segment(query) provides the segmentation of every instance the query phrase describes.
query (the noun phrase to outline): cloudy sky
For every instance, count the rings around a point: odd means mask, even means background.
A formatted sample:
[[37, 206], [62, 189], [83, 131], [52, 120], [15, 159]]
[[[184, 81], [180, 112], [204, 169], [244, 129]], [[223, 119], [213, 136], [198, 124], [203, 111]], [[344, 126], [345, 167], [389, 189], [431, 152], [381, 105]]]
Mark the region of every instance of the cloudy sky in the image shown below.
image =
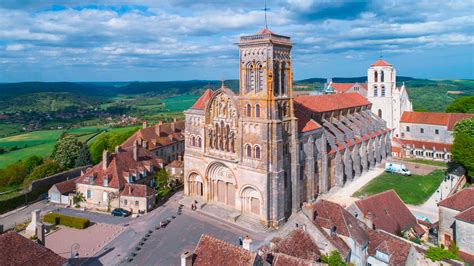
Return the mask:
[[[0, 0], [0, 82], [31, 81], [122, 81], [141, 80], [145, 81], [238, 78], [238, 51], [235, 45], [241, 35], [254, 33], [264, 27], [263, 0], [165, 0], [99, 1]], [[314, 77], [355, 76], [366, 75], [367, 67], [382, 54], [384, 59], [395, 65], [399, 75], [427, 78], [474, 78], [474, 1], [465, 0], [455, 1], [445, 0], [391, 1], [268, 0], [268, 21], [270, 29], [279, 34], [290, 36], [294, 42], [293, 57], [295, 79]]]

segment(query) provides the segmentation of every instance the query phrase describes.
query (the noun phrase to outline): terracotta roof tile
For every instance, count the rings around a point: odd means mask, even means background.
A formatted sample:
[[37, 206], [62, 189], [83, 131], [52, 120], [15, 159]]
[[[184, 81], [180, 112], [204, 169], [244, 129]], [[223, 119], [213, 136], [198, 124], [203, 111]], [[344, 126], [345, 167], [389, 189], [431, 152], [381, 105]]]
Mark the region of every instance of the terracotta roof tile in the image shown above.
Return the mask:
[[134, 141], [137, 140], [141, 143], [142, 140], [147, 141], [148, 149], [152, 150], [180, 142], [184, 141], [184, 120], [174, 122], [159, 124], [145, 128], [143, 128], [138, 131], [128, 139], [120, 146], [125, 147], [129, 147], [133, 146]]
[[167, 168], [183, 168], [184, 166], [184, 161], [175, 160], [173, 161], [164, 167]]
[[196, 266], [232, 265], [252, 265], [255, 258], [256, 254], [247, 250], [233, 245], [205, 234], [203, 234], [200, 239], [198, 244], [194, 252], [195, 258], [193, 265]]
[[474, 254], [470, 254], [462, 251], [460, 250], [459, 249], [458, 254], [461, 258], [466, 264], [467, 265], [474, 265]]
[[370, 66], [392, 66], [392, 65], [384, 60], [380, 59], [378, 59], [375, 63]]
[[356, 206], [360, 209], [364, 216], [368, 215], [369, 211], [372, 215], [373, 224], [376, 229], [380, 229], [393, 234], [397, 234], [398, 231], [404, 231], [412, 228], [417, 225], [417, 221], [415, 217], [399, 197], [394, 190], [391, 190], [373, 195], [365, 199], [359, 200], [355, 202]]
[[474, 117], [474, 114], [452, 113], [447, 113], [425, 112], [403, 112], [400, 122], [405, 123], [427, 124], [434, 125], [442, 125], [447, 126], [448, 130], [452, 131], [456, 123], [460, 120], [472, 117]]
[[24, 266], [43, 265], [63, 265], [66, 261], [66, 259], [56, 254], [51, 250], [32, 241], [14, 232], [10, 231], [0, 235], [0, 265], [20, 265]]
[[396, 237], [382, 231], [368, 230], [369, 242], [368, 248], [367, 250], [369, 255], [375, 257], [376, 255], [376, 251], [378, 250], [388, 255], [390, 259], [389, 264], [392, 265], [405, 265], [412, 245]]
[[156, 194], [156, 191], [152, 188], [151, 188], [144, 184], [126, 184], [123, 190], [120, 194], [122, 196], [140, 197], [144, 197], [151, 196]]
[[302, 109], [300, 105], [295, 105], [295, 115], [298, 120], [298, 132], [303, 133], [315, 130], [321, 128], [321, 125], [312, 119], [307, 115], [306, 116], [305, 112], [303, 107]]
[[266, 34], [273, 34], [273, 32], [267, 28], [264, 28], [258, 32], [257, 35]]
[[276, 253], [271, 255], [273, 255], [273, 260], [271, 265], [276, 266], [310, 266], [317, 265], [320, 263], [316, 264], [314, 261], [298, 258], [281, 253]]
[[212, 96], [213, 92], [211, 89], [207, 89], [203, 94], [195, 103], [191, 108], [191, 109], [195, 109], [204, 110], [208, 101], [209, 101]]
[[468, 209], [462, 212], [456, 216], [455, 217], [456, 219], [471, 223], [474, 223], [474, 206], [473, 206]]
[[332, 82], [330, 86], [331, 87], [336, 91], [339, 93], [344, 93], [348, 90], [353, 87], [355, 83], [336, 83]]
[[439, 206], [447, 207], [448, 208], [457, 210], [462, 212], [463, 211], [474, 206], [474, 187], [469, 187], [460, 191], [445, 199], [438, 203]]
[[371, 104], [366, 98], [361, 95], [357, 93], [346, 93], [342, 94], [338, 94], [316, 95], [305, 95], [299, 96], [294, 99], [295, 103], [301, 105], [306, 109], [312, 112], [326, 112], [356, 107], [363, 106], [367, 106]]
[[406, 146], [413, 147], [413, 146], [418, 149], [433, 149], [433, 146], [436, 150], [440, 151], [444, 151], [445, 149], [449, 152], [451, 148], [451, 144], [423, 141], [413, 140], [401, 139], [397, 139], [397, 142], [401, 143], [401, 144]]
[[294, 257], [312, 261], [316, 261], [319, 260], [321, 254], [317, 245], [316, 245], [308, 234], [308, 233], [301, 229], [296, 229], [290, 233], [287, 237], [275, 244], [276, 245], [272, 248], [272, 252], [285, 254]]
[[70, 180], [68, 180], [54, 184], [54, 185], [58, 190], [61, 194], [70, 193], [75, 191], [76, 187], [76, 182], [78, 179], [78, 177], [75, 178]]
[[351, 238], [355, 241], [361, 245], [365, 245], [368, 240], [367, 234], [364, 229], [359, 223], [359, 221], [340, 205], [336, 203], [324, 200], [320, 200], [314, 205], [315, 215], [315, 221], [318, 225], [322, 227], [330, 230], [334, 228], [336, 229], [336, 233]]

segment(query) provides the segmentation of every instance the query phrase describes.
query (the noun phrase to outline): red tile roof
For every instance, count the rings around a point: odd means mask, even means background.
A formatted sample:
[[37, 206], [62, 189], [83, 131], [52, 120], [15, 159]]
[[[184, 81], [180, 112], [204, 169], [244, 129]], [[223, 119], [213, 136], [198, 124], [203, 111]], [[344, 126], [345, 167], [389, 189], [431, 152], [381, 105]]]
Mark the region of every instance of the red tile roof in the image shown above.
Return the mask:
[[355, 202], [356, 205], [365, 217], [370, 212], [372, 215], [372, 221], [376, 229], [380, 229], [393, 234], [397, 234], [400, 231], [404, 231], [412, 228], [417, 225], [416, 217], [413, 215], [394, 190], [391, 190], [373, 195], [365, 199], [359, 200]]
[[405, 265], [412, 245], [396, 237], [382, 231], [368, 230], [369, 242], [367, 251], [370, 256], [376, 257], [376, 251], [378, 250], [388, 255], [389, 255], [389, 265]]
[[375, 63], [370, 66], [392, 66], [392, 65], [385, 61], [386, 60], [378, 59]]
[[14, 232], [10, 231], [0, 235], [0, 265], [16, 265], [21, 266], [46, 265], [63, 265], [66, 261], [66, 259], [56, 254], [51, 250], [32, 241]]
[[312, 261], [294, 257], [285, 254], [279, 253], [274, 253], [273, 256], [272, 266], [312, 266], [317, 264]]
[[103, 162], [100, 163], [89, 169], [82, 175], [78, 178], [77, 183], [103, 186], [105, 177], [109, 179], [108, 183], [108, 187], [122, 189], [128, 181], [128, 176], [133, 174], [137, 175], [142, 171], [150, 172], [152, 165], [155, 171], [162, 166], [162, 160], [148, 150], [138, 146], [138, 161], [135, 161], [133, 157], [133, 147], [123, 148], [117, 153], [110, 155], [110, 161], [105, 171], [103, 168]]
[[256, 254], [247, 250], [233, 245], [205, 234], [203, 234], [200, 239], [198, 244], [194, 252], [195, 258], [193, 265], [196, 266], [233, 265], [252, 265], [255, 258]]
[[469, 187], [460, 191], [445, 199], [438, 203], [438, 206], [441, 206], [460, 211], [465, 211], [465, 210], [474, 206], [474, 187]]
[[460, 250], [459, 249], [458, 254], [461, 258], [466, 264], [467, 265], [474, 265], [474, 255], [472, 254], [467, 253]]
[[164, 167], [167, 168], [183, 168], [184, 166], [184, 161], [175, 160], [173, 161]]
[[125, 147], [132, 147], [135, 140], [139, 140], [140, 144], [143, 140], [147, 141], [148, 149], [152, 150], [173, 144], [175, 144], [178, 142], [184, 141], [184, 124], [185, 124], [184, 120], [180, 120], [175, 122], [159, 124], [145, 128], [143, 128], [138, 131], [128, 139], [120, 146]]
[[338, 94], [316, 95], [307, 95], [299, 96], [294, 99], [295, 103], [302, 106], [306, 109], [313, 112], [327, 112], [337, 110], [345, 109], [362, 106], [367, 106], [371, 104], [366, 98], [361, 95], [357, 93], [345, 93], [343, 94]]
[[203, 94], [195, 103], [191, 108], [194, 109], [204, 110], [208, 101], [209, 101], [212, 96], [213, 92], [211, 89], [207, 89]]
[[308, 233], [301, 229], [297, 229], [292, 231], [288, 236], [276, 243], [274, 247], [272, 248], [272, 252], [278, 253], [282, 253], [293, 257], [313, 261], [319, 260], [321, 254], [317, 245], [316, 245], [308, 234]]
[[75, 179], [68, 180], [54, 184], [54, 185], [61, 194], [70, 193], [75, 191], [76, 187], [76, 182], [78, 178], [73, 178]]
[[303, 133], [315, 130], [321, 128], [321, 125], [312, 119], [307, 115], [301, 106], [297, 105], [295, 105], [295, 115], [298, 120], [298, 132]]
[[365, 245], [368, 240], [367, 234], [364, 229], [359, 223], [359, 221], [340, 205], [336, 203], [324, 200], [320, 200], [314, 205], [315, 215], [315, 222], [320, 226], [327, 229], [333, 229], [335, 226], [336, 233], [351, 238], [355, 241], [361, 245]]
[[413, 140], [401, 139], [396, 140], [403, 145], [411, 147], [413, 147], [413, 146], [418, 149], [430, 149], [430, 150], [434, 148], [438, 151], [444, 151], [445, 148], [448, 152], [449, 152], [451, 148], [451, 144], [423, 141]]
[[267, 28], [264, 28], [258, 32], [257, 35], [268, 34], [273, 34], [273, 32]]
[[425, 112], [403, 112], [400, 122], [405, 123], [427, 124], [434, 125], [442, 125], [447, 126], [448, 130], [452, 131], [456, 123], [460, 120], [472, 117], [474, 117], [474, 114], [454, 113], [447, 113]]
[[355, 83], [336, 83], [332, 82], [330, 86], [331, 87], [336, 91], [339, 93], [344, 93], [351, 88], [352, 88]]
[[156, 194], [156, 191], [152, 188], [151, 188], [144, 184], [126, 184], [123, 190], [120, 194], [121, 196], [136, 197], [145, 197], [152, 196]]
[[456, 216], [455, 217], [456, 219], [471, 223], [474, 223], [474, 206], [473, 206], [468, 209], [464, 211]]

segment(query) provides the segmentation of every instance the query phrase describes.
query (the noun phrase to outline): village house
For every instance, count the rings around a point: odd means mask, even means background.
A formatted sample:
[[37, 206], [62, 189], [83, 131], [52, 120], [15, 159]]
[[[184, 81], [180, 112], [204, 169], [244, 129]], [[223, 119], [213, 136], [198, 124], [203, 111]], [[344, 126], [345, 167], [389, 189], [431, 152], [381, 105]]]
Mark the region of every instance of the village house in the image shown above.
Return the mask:
[[426, 234], [428, 230], [418, 223], [416, 218], [400, 198], [394, 190], [388, 190], [357, 201], [346, 209], [369, 228], [382, 230], [394, 235], [402, 235], [409, 237], [423, 238], [423, 240], [427, 240], [428, 235]]
[[149, 210], [153, 209], [156, 197], [156, 191], [152, 188], [145, 184], [130, 184], [126, 183], [124, 188], [120, 194], [120, 207], [133, 213], [135, 212], [144, 213], [148, 212]]
[[142, 146], [150, 151], [163, 160], [165, 165], [175, 160], [178, 160], [184, 156], [184, 120], [178, 121], [175, 118], [174, 121], [169, 123], [162, 123], [161, 121], [157, 124], [149, 127], [147, 122], [143, 122], [142, 128], [134, 134], [122, 144], [122, 147], [127, 147], [132, 146], [135, 141], [138, 141]]
[[474, 114], [450, 113], [416, 112], [404, 112], [400, 121], [400, 136], [394, 139], [392, 147], [392, 156], [403, 158], [417, 158], [442, 161], [451, 161], [451, 146], [453, 142], [453, 134], [454, 126], [461, 120], [469, 118], [474, 116]]
[[338, 83], [330, 81], [326, 84], [325, 88], [324, 93], [328, 94], [339, 93], [358, 93], [363, 96], [367, 98], [367, 83], [361, 83], [357, 82], [353, 83]]
[[166, 172], [167, 170], [168, 175], [176, 180], [178, 180], [181, 182], [183, 181], [184, 167], [184, 162], [183, 162], [180, 157], [179, 160], [175, 160], [165, 166]]
[[[102, 162], [87, 170], [78, 179], [76, 183], [76, 190], [84, 195], [85, 201], [81, 203], [81, 207], [92, 208], [99, 210], [107, 211], [113, 208], [122, 207], [120, 197], [123, 190], [127, 184], [145, 184], [153, 187], [155, 183], [153, 174], [161, 168], [163, 168], [163, 162], [156, 155], [145, 148], [136, 139], [131, 147], [125, 148], [118, 146], [114, 153], [110, 154], [107, 150], [103, 152]], [[127, 198], [127, 203], [126, 208], [131, 207], [127, 197], [142, 197], [138, 205], [147, 208], [133, 208], [134, 211], [149, 209], [150, 205], [148, 204], [149, 190], [145, 190], [145, 193], [133, 193], [125, 192], [123, 196]], [[132, 191], [143, 191], [143, 189], [137, 186], [129, 186]]]
[[448, 248], [452, 242], [459, 247], [459, 255], [466, 260], [474, 261], [474, 241], [473, 237], [474, 227], [474, 187], [468, 187], [446, 198], [438, 203], [439, 217], [438, 242]]
[[48, 191], [48, 196], [51, 202], [58, 204], [62, 204], [71, 206], [73, 203], [73, 197], [76, 190], [76, 184], [77, 178], [73, 178], [75, 179], [72, 179], [57, 183], [52, 186]]

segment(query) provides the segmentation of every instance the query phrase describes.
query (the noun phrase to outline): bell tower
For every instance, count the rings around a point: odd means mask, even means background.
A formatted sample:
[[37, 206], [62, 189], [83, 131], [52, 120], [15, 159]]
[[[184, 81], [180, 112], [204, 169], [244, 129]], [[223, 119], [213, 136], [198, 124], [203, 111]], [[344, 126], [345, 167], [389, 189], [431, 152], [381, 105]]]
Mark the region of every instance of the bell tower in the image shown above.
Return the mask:
[[[276, 34], [265, 28], [254, 35], [242, 36], [238, 45], [240, 53], [240, 83], [239, 100], [241, 112], [243, 156], [242, 163], [249, 166], [268, 173], [269, 215], [268, 219], [278, 224], [299, 208], [299, 180], [298, 161], [297, 124], [293, 109], [292, 72], [291, 52], [292, 44], [289, 37]], [[255, 163], [254, 156], [258, 146], [259, 163]]]

